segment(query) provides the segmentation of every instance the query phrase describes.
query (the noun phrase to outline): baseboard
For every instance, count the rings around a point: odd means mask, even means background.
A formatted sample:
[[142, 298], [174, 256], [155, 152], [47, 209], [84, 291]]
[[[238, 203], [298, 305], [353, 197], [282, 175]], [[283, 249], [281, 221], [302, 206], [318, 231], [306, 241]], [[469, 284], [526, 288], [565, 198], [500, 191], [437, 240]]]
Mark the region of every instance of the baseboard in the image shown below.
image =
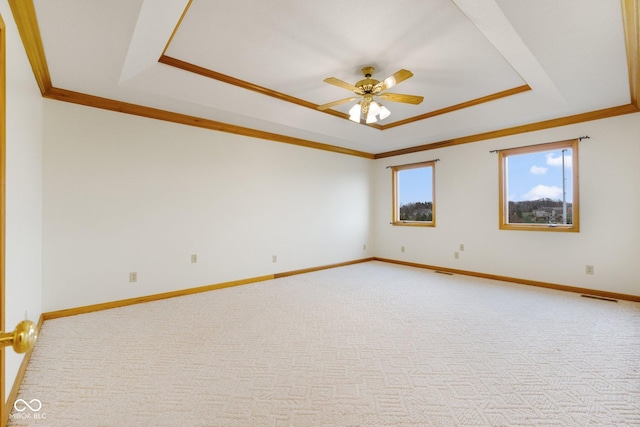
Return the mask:
[[464, 275], [527, 285], [602, 297], [636, 302], [640, 302], [640, 296], [617, 293], [605, 291], [564, 285], [511, 277], [449, 268], [377, 257], [372, 257], [320, 266], [239, 280], [174, 291], [91, 305], [43, 313], [39, 325], [45, 320], [53, 319], [132, 305], [215, 290], [230, 287], [253, 283], [333, 268], [372, 261], [379, 261]]
[[511, 277], [470, 271], [416, 263], [397, 260], [384, 258], [374, 257], [374, 260], [379, 261], [402, 265], [446, 272], [450, 273], [496, 280], [520, 284], [545, 288], [563, 291], [590, 295], [619, 300], [625, 300], [635, 302], [640, 302], [640, 296], [612, 292], [586, 288], [575, 287], [571, 286], [531, 280]]
[[233, 281], [174, 291], [108, 302], [43, 313], [44, 320], [52, 319], [71, 316], [126, 306], [193, 294], [242, 285], [284, 277], [348, 265], [371, 261], [375, 258], [361, 259], [291, 271], [278, 273]]
[[[5, 406], [6, 410], [5, 411], [6, 418], [3, 425], [6, 425], [12, 410], [25, 374], [28, 365], [33, 351], [33, 349], [24, 354], [24, 356], [18, 371], [11, 390], [7, 398]], [[39, 319], [36, 326], [36, 331], [39, 336], [42, 325], [44, 321], [44, 316], [40, 315]]]
[[210, 291], [219, 289], [264, 281], [274, 279], [274, 274], [261, 276], [246, 279], [227, 282], [180, 290], [125, 299], [102, 303], [43, 313], [44, 320], [46, 320], [83, 314], [110, 309], [160, 300]]
[[278, 278], [290, 276], [312, 272], [327, 269], [339, 267], [361, 263], [368, 262], [375, 260], [375, 258], [372, 257], [350, 261], [309, 268], [305, 269], [296, 270], [287, 272], [277, 273], [274, 276], [274, 278]]

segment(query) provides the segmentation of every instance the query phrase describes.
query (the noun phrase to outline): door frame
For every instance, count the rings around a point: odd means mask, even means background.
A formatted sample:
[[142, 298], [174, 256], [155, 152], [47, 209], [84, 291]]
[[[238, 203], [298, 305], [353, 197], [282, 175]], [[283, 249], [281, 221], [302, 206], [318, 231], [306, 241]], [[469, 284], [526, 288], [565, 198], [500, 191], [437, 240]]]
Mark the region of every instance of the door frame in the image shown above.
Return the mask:
[[[5, 255], [6, 219], [5, 215], [6, 193], [6, 29], [4, 21], [0, 13], [0, 332], [5, 332]], [[5, 427], [7, 422], [8, 415], [6, 405], [5, 380], [6, 382], [5, 373], [6, 369], [5, 348], [0, 346], [0, 427]]]

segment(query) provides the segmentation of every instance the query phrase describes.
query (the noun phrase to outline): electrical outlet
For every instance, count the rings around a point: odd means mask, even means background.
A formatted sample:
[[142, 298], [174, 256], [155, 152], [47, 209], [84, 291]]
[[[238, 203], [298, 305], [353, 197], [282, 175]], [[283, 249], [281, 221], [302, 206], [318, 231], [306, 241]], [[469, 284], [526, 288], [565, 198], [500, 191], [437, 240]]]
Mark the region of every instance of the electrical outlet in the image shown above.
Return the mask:
[[191, 257], [191, 263], [197, 263], [197, 254], [192, 254]]
[[363, 244], [363, 250], [367, 251], [366, 250], [366, 244]]
[[464, 248], [464, 244], [460, 244], [459, 246], [459, 250], [462, 251], [466, 250]]
[[455, 251], [457, 252], [454, 252], [454, 259], [459, 259], [459, 252]]
[[401, 246], [401, 252], [405, 252], [405, 246]]
[[278, 256], [274, 255], [272, 257], [272, 263], [277, 263], [277, 257]]
[[137, 282], [137, 272], [131, 272], [129, 275], [129, 282], [132, 283]]
[[594, 266], [592, 265], [586, 265], [585, 268], [585, 273], [589, 275], [593, 275], [594, 273]]

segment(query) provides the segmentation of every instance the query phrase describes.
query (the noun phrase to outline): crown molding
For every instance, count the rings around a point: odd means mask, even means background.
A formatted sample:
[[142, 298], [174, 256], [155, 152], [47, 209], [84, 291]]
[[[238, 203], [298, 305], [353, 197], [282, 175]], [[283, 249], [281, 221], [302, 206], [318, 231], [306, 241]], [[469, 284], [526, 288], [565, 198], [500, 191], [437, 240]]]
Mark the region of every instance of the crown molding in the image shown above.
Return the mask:
[[493, 131], [462, 137], [396, 150], [375, 154], [375, 158], [377, 159], [442, 148], [508, 136], [552, 128], [601, 119], [639, 112], [638, 108], [631, 104], [619, 106], [575, 115], [554, 119]]
[[630, 89], [631, 104], [640, 110], [640, 16], [640, 9], [638, 0], [621, 0], [623, 16], [625, 40], [627, 52], [628, 66]]
[[371, 159], [375, 158], [373, 154], [318, 142], [254, 129], [202, 118], [139, 105], [53, 87], [42, 97], [50, 99], [67, 102], [107, 110], [191, 126], [222, 132], [305, 147]]
[[[625, 39], [629, 68], [630, 104], [594, 111], [497, 130], [375, 154], [293, 137], [176, 113], [80, 93], [54, 87], [51, 81], [36, 16], [33, 0], [8, 0], [35, 77], [43, 97], [68, 102], [192, 126], [284, 143], [371, 159], [376, 159], [441, 148], [551, 128], [638, 112], [640, 111], [640, 42], [640, 14], [637, 0], [621, 0], [622, 7]], [[530, 89], [527, 85], [467, 102], [474, 105], [496, 99], [501, 94], [507, 96]]]

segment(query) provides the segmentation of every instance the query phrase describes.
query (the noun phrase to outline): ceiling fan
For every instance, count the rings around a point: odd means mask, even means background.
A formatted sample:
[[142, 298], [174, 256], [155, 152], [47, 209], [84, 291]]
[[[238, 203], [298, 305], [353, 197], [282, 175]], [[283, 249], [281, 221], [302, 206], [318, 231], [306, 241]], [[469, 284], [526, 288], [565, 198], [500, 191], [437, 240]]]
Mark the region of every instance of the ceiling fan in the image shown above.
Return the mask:
[[350, 115], [349, 119], [360, 124], [362, 117], [368, 125], [370, 123], [375, 123], [378, 119], [382, 120], [390, 115], [389, 110], [373, 99], [375, 97], [388, 101], [405, 103], [417, 105], [423, 101], [424, 97], [420, 96], [392, 93], [381, 93], [392, 87], [413, 76], [412, 72], [402, 69], [392, 75], [381, 81], [370, 78], [376, 69], [368, 65], [361, 70], [365, 78], [352, 85], [334, 77], [324, 78], [324, 82], [346, 89], [353, 92], [357, 95], [317, 106], [318, 110], [324, 110], [356, 100], [361, 98], [362, 99], [349, 110]]

